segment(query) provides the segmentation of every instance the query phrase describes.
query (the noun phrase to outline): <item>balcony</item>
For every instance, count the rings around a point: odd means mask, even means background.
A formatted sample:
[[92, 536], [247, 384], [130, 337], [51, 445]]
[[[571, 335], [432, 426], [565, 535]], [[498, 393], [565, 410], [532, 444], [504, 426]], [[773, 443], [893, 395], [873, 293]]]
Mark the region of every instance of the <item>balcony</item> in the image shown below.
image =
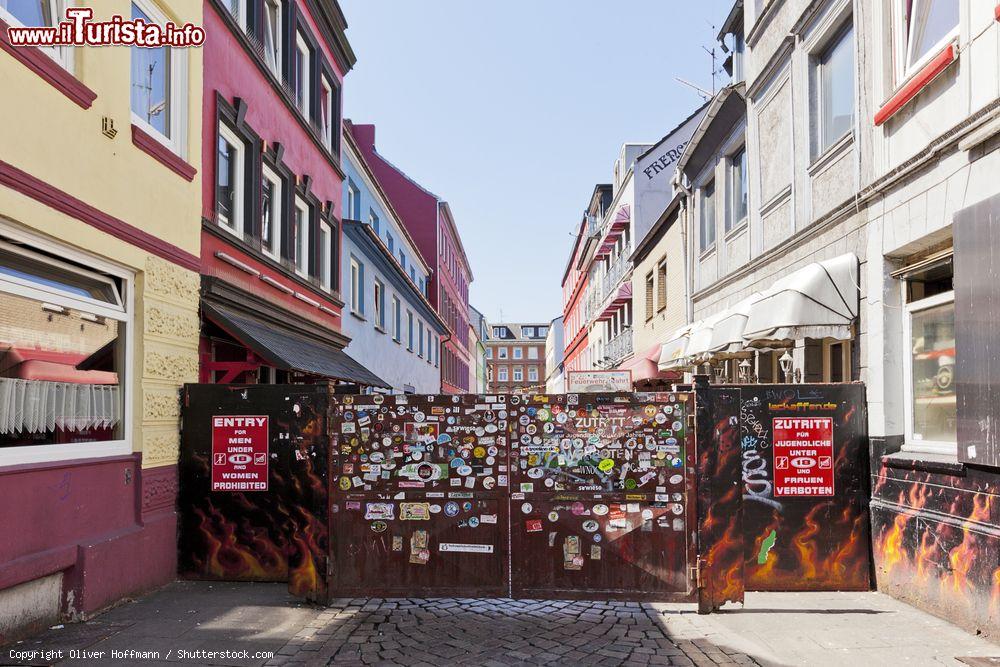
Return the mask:
[[611, 294], [615, 292], [621, 280], [631, 266], [629, 259], [631, 255], [631, 248], [629, 243], [612, 263], [602, 281], [602, 295], [604, 299], [608, 298]]
[[614, 366], [628, 356], [633, 353], [633, 332], [630, 326], [625, 329], [609, 341], [605, 349], [605, 357], [609, 365]]

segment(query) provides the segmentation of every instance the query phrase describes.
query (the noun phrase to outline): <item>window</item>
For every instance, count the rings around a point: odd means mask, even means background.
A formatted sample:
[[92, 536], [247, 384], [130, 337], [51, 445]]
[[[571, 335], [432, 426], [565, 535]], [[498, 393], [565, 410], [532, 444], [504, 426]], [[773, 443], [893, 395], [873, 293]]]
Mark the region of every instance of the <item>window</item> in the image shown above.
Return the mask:
[[919, 67], [942, 48], [946, 42], [954, 37], [958, 30], [960, 14], [960, 3], [956, 0], [905, 0], [902, 4], [905, 38], [905, 60], [906, 70], [910, 71]]
[[513, 375], [512, 373], [513, 382], [523, 382], [523, 366], [514, 366], [513, 369]]
[[361, 195], [360, 190], [353, 180], [348, 179], [348, 188], [347, 215], [349, 219], [361, 221]]
[[507, 338], [508, 334], [508, 331], [506, 327], [499, 326], [493, 328], [493, 333], [494, 337], [499, 338]]
[[411, 264], [409, 271], [411, 282], [416, 283], [416, 278], [415, 269], [413, 265]]
[[542, 338], [546, 336], [548, 332], [548, 326], [540, 326], [536, 328], [537, 337]]
[[311, 80], [311, 49], [302, 32], [297, 32], [295, 39], [294, 68], [294, 89], [296, 103], [299, 109], [307, 118], [311, 118], [310, 96]]
[[955, 454], [957, 438], [957, 406], [955, 368], [956, 361], [954, 298], [951, 260], [922, 270], [907, 277], [905, 287], [905, 315], [904, 328], [907, 344], [903, 347], [908, 357], [904, 366], [907, 403], [906, 441], [904, 447], [908, 451]]
[[528, 360], [537, 360], [539, 357], [539, 348], [534, 346], [528, 348]]
[[499, 366], [497, 369], [497, 378], [499, 382], [508, 382], [508, 368], [505, 366]]
[[334, 96], [333, 87], [325, 73], [320, 78], [320, 128], [323, 140], [323, 144], [328, 148], [332, 146], [334, 126]]
[[817, 71], [818, 87], [817, 105], [818, 111], [816, 156], [823, 153], [852, 129], [854, 120], [854, 82], [855, 76], [853, 34], [853, 30], [849, 25], [832, 42], [818, 58]]
[[407, 310], [407, 326], [408, 330], [407, 349], [412, 352], [414, 349], [414, 317], [411, 311]]
[[310, 208], [302, 198], [296, 197], [292, 233], [292, 247], [294, 252], [292, 257], [296, 272], [303, 276], [307, 276], [309, 271], [309, 240]]
[[440, 356], [440, 341], [438, 337], [434, 335], [434, 348], [435, 352], [434, 359], [434, 366], [438, 367]]
[[424, 328], [422, 320], [418, 320], [418, 357], [423, 358], [424, 354]]
[[[0, 0], [0, 18], [4, 19], [10, 26], [43, 27], [54, 27], [63, 17], [64, 4], [63, 0]], [[53, 59], [66, 69], [71, 69], [72, 63], [72, 50], [68, 47], [40, 47], [40, 50]]]
[[218, 223], [228, 230], [242, 237], [244, 230], [243, 209], [245, 169], [245, 144], [226, 124], [219, 123], [216, 174], [216, 213]]
[[747, 163], [746, 148], [741, 148], [729, 158], [729, 184], [728, 213], [725, 223], [725, 231], [727, 232], [738, 227], [746, 219], [748, 208]]
[[654, 314], [654, 273], [651, 271], [647, 273], [645, 280], [645, 299], [646, 321], [650, 320]]
[[513, 347], [512, 350], [513, 355], [513, 359], [523, 359], [523, 349], [520, 347]]
[[714, 245], [716, 232], [715, 219], [715, 184], [713, 180], [704, 185], [701, 189], [700, 226], [700, 247], [702, 251], [707, 250]]
[[423, 294], [425, 293], [425, 282], [423, 277], [420, 277], [418, 281], [418, 288], [420, 293]]
[[246, 3], [247, 0], [223, 0], [223, 4], [227, 10], [233, 17], [243, 30], [246, 32], [248, 23]]
[[404, 271], [405, 273], [406, 267], [406, 257], [403, 251], [401, 249], [399, 253], [400, 265]]
[[666, 258], [661, 258], [657, 265], [657, 312], [663, 311], [667, 305], [667, 267]]
[[428, 325], [427, 332], [427, 359], [428, 363], [431, 363], [433, 359], [434, 350], [432, 346], [432, 336], [431, 331]]
[[535, 337], [535, 327], [522, 327], [522, 333], [523, 337], [527, 338], [531, 338]]
[[485, 358], [489, 360], [493, 360], [493, 348], [491, 347], [486, 347], [485, 352]]
[[374, 210], [370, 209], [369, 214], [369, 223], [373, 230], [377, 236], [380, 234], [380, 221], [379, 217]]
[[274, 76], [280, 76], [282, 61], [282, 0], [264, 0], [263, 7], [263, 30], [265, 59]]
[[351, 261], [351, 311], [359, 316], [363, 316], [364, 312], [364, 264], [360, 262], [352, 256]]
[[393, 295], [392, 300], [392, 317], [393, 327], [392, 336], [394, 341], [398, 343], [401, 341], [401, 303], [399, 299], [396, 295]]
[[384, 284], [376, 278], [374, 281], [373, 292], [374, 323], [376, 327], [384, 331], [385, 327], [384, 300], [385, 291]]
[[282, 179], [265, 163], [262, 167], [261, 196], [261, 225], [260, 230], [262, 251], [269, 256], [277, 260], [280, 255], [282, 213], [281, 209], [282, 195]]
[[333, 238], [332, 229], [329, 223], [322, 220], [320, 220], [318, 228], [319, 232], [318, 243], [318, 266], [320, 283], [324, 288], [328, 290], [332, 289], [333, 284], [332, 280], [333, 270]]
[[[173, 49], [169, 47], [150, 48], [134, 46], [131, 50], [131, 84], [130, 101], [132, 122], [169, 147], [173, 152], [183, 156], [184, 152], [183, 120], [185, 116], [186, 68], [186, 57], [183, 49]], [[151, 5], [145, 2], [132, 2], [132, 18], [160, 25], [166, 24], [168, 20]], [[27, 0], [21, 0], [14, 5], [27, 4]]]
[[394, 239], [392, 235], [387, 232], [386, 238], [387, 240], [387, 247], [390, 254], [394, 253]]
[[[0, 368], [4, 369], [0, 376], [0, 465], [124, 454], [133, 451], [129, 439], [132, 404], [131, 379], [127, 374], [132, 349], [129, 337], [131, 276], [100, 265], [99, 261], [45, 241], [37, 241], [43, 250], [27, 249], [37, 242], [26, 236], [0, 242]], [[39, 365], [48, 366], [43, 371], [59, 373], [57, 379], [38, 374]]]
[[508, 347], [498, 347], [498, 359], [508, 359]]
[[528, 369], [528, 380], [531, 382], [537, 382], [539, 378], [538, 367], [536, 366], [530, 366]]

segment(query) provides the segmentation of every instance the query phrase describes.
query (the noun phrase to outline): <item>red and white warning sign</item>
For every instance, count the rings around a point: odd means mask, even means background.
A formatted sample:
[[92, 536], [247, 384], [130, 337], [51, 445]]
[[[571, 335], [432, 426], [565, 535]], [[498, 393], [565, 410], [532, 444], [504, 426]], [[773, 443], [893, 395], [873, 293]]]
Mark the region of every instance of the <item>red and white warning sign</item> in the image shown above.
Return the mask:
[[214, 416], [212, 424], [212, 491], [266, 491], [268, 487], [268, 416]]
[[833, 449], [833, 420], [829, 417], [810, 418], [773, 418], [773, 429], [774, 496], [779, 497], [813, 497], [834, 495]]

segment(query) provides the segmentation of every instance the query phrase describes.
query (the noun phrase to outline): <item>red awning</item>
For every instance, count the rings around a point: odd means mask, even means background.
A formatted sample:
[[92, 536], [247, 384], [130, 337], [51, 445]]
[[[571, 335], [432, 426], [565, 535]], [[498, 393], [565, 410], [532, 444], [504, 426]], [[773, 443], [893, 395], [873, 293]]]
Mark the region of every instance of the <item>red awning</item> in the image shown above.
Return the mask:
[[631, 301], [632, 295], [632, 286], [631, 282], [626, 282], [620, 286], [617, 294], [614, 299], [610, 301], [598, 317], [597, 320], [602, 321], [608, 320], [612, 318], [616, 310], [625, 304]]
[[674, 380], [678, 378], [679, 374], [675, 372], [667, 371], [665, 372], [658, 369], [658, 362], [661, 351], [662, 343], [657, 343], [641, 354], [636, 354], [633, 358], [619, 368], [622, 370], [630, 370], [632, 374], [633, 382], [650, 379], [655, 379]]
[[607, 233], [603, 239], [600, 246], [596, 252], [595, 257], [600, 258], [608, 256], [622, 234], [629, 225], [630, 221], [630, 206], [626, 204], [619, 209], [610, 225]]
[[79, 353], [53, 351], [49, 350], [9, 347], [0, 356], [0, 376], [11, 378], [84, 384], [103, 384], [114, 385], [119, 383], [117, 373], [104, 371], [76, 369], [76, 365], [86, 359], [88, 355]]

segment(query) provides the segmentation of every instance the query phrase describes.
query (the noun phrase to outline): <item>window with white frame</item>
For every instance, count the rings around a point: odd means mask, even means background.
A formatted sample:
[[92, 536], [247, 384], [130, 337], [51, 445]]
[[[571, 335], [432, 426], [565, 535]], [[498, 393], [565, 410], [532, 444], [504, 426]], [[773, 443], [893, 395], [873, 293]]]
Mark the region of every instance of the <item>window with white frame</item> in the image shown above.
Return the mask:
[[528, 369], [528, 379], [530, 382], [534, 382], [538, 381], [539, 377], [538, 368], [537, 366], [529, 366]]
[[312, 57], [312, 51], [304, 35], [300, 32], [296, 32], [293, 67], [294, 71], [294, 90], [296, 103], [301, 112], [308, 118], [311, 116], [310, 98]]
[[282, 62], [282, 0], [263, 0], [263, 28], [265, 59], [268, 66], [274, 75], [280, 77]]
[[897, 10], [901, 25], [903, 66], [902, 79], [921, 67], [958, 35], [961, 3], [957, 0], [897, 0]]
[[523, 382], [523, 366], [513, 366], [512, 377], [514, 382]]
[[424, 338], [424, 330], [423, 321], [419, 319], [418, 324], [418, 357], [423, 358], [424, 354], [424, 349], [425, 345]]
[[373, 308], [374, 322], [375, 326], [384, 331], [385, 327], [385, 314], [384, 310], [385, 290], [384, 284], [380, 280], [375, 278], [373, 288]]
[[498, 359], [508, 359], [508, 348], [506, 347], [499, 347], [498, 350]]
[[390, 254], [394, 252], [394, 239], [392, 235], [387, 232], [386, 238], [387, 242], [387, 247]]
[[380, 220], [378, 216], [373, 209], [370, 209], [369, 214], [369, 223], [373, 230], [377, 236], [380, 234]]
[[318, 267], [320, 283], [325, 289], [330, 290], [333, 284], [332, 278], [333, 274], [333, 236], [331, 224], [321, 219], [318, 228]]
[[334, 116], [334, 89], [328, 77], [325, 74], [320, 77], [320, 127], [323, 139], [324, 146], [328, 148], [332, 148]]
[[282, 192], [283, 180], [266, 163], [262, 165], [261, 198], [261, 247], [263, 252], [274, 259], [279, 259], [281, 250], [282, 222]]
[[508, 367], [504, 366], [499, 366], [497, 369], [497, 380], [500, 382], [508, 382]]
[[534, 346], [528, 347], [528, 360], [537, 360], [539, 357], [539, 348]]
[[437, 367], [439, 366], [440, 352], [440, 341], [438, 336], [434, 336], [433, 341], [434, 339], [434, 366]]
[[714, 245], [716, 236], [715, 187], [714, 180], [707, 182], [701, 189], [700, 204], [700, 249], [703, 251], [707, 250]]
[[247, 0], [223, 0], [223, 4], [227, 10], [246, 33], [248, 23], [247, 8]]
[[[130, 101], [132, 122], [180, 156], [184, 157], [186, 107], [187, 63], [185, 50], [166, 47], [151, 48], [132, 46], [131, 51]], [[132, 18], [160, 25], [166, 24], [169, 20], [152, 4], [144, 0], [134, 0], [132, 4]]]
[[295, 208], [293, 220], [292, 237], [293, 261], [296, 272], [303, 276], [307, 276], [309, 269], [309, 247], [310, 207], [304, 200], [296, 195], [295, 202]]
[[410, 352], [414, 352], [414, 317], [411, 311], [407, 310], [407, 330], [408, 334], [407, 341], [407, 348]]
[[347, 218], [354, 220], [361, 220], [361, 195], [359, 187], [354, 183], [352, 179], [348, 178], [348, 184], [347, 188], [348, 192], [347, 199]]
[[908, 451], [956, 455], [957, 419], [955, 318], [952, 263], [949, 259], [936, 265], [921, 268], [904, 276], [904, 334], [906, 343], [901, 348], [905, 353], [904, 366], [906, 401], [906, 424], [904, 449]]
[[850, 22], [830, 41], [816, 59], [816, 74], [814, 78], [817, 86], [816, 95], [816, 138], [814, 154], [819, 156], [853, 129], [854, 121], [854, 82], [855, 78], [853, 29]]
[[216, 212], [217, 222], [224, 228], [242, 238], [245, 228], [244, 223], [245, 169], [246, 145], [228, 125], [220, 122], [218, 129], [218, 138], [216, 172]]
[[728, 232], [738, 227], [745, 221], [748, 211], [747, 158], [745, 146], [730, 156], [728, 160], [729, 194], [727, 202], [727, 214], [725, 224], [725, 231]]
[[398, 343], [401, 341], [401, 303], [399, 298], [395, 295], [392, 296], [392, 319], [393, 327], [392, 336], [394, 341]]
[[[0, 0], [0, 18], [13, 27], [54, 27], [64, 18], [65, 0]], [[68, 70], [72, 70], [72, 49], [68, 47], [39, 47], [40, 50]]]
[[13, 231], [0, 237], [0, 369], [0, 465], [125, 454], [132, 451], [128, 438], [131, 413], [131, 344], [130, 337], [132, 275], [61, 246]]
[[350, 262], [351, 296], [351, 311], [358, 315], [364, 315], [364, 265], [352, 256]]
[[485, 352], [485, 358], [489, 360], [493, 360], [493, 348], [491, 347], [486, 347]]
[[513, 347], [512, 349], [513, 359], [523, 359], [523, 349], [520, 347]]

